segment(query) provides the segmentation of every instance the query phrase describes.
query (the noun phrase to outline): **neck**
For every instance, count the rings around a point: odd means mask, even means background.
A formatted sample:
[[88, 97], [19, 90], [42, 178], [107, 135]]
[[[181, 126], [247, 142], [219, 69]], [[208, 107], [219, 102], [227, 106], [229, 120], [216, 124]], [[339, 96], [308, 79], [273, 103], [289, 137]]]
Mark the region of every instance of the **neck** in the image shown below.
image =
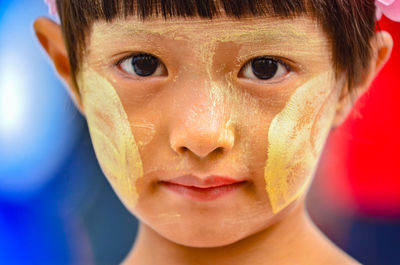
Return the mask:
[[318, 242], [326, 247], [329, 244], [313, 225], [304, 208], [304, 200], [295, 206], [282, 220], [273, 225], [246, 238], [232, 244], [225, 246], [213, 248], [196, 248], [180, 245], [166, 239], [146, 225], [141, 222], [137, 239], [133, 249], [124, 262], [123, 265], [136, 264], [144, 265], [157, 264], [171, 265], [182, 264], [189, 265], [194, 264], [198, 265], [207, 264], [212, 260], [212, 264], [216, 265], [229, 264], [233, 265], [240, 264], [246, 264], [250, 261], [254, 264], [293, 264], [293, 260], [298, 261], [304, 259], [310, 263], [310, 251], [315, 251], [315, 244]]

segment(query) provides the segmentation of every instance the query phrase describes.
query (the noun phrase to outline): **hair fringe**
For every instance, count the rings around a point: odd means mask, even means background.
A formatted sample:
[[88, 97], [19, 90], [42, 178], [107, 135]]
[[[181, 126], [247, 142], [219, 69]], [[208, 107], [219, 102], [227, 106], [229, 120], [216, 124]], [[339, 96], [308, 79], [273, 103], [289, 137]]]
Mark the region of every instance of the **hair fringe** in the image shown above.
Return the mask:
[[76, 75], [79, 70], [79, 63], [83, 57], [86, 37], [90, 35], [91, 25], [98, 20], [112, 21], [117, 18], [135, 16], [141, 20], [159, 17], [166, 19], [177, 17], [198, 17], [206, 19], [212, 19], [220, 16], [223, 11], [226, 16], [238, 19], [242, 17], [252, 17], [275, 16], [281, 18], [291, 18], [303, 15], [310, 16], [320, 24], [332, 43], [332, 51], [333, 65], [337, 74], [344, 72], [347, 76], [348, 87], [353, 87], [368, 65], [371, 54], [370, 42], [375, 30], [375, 7], [374, 0], [357, 1], [353, 0], [56, 0], [71, 66], [71, 71]]

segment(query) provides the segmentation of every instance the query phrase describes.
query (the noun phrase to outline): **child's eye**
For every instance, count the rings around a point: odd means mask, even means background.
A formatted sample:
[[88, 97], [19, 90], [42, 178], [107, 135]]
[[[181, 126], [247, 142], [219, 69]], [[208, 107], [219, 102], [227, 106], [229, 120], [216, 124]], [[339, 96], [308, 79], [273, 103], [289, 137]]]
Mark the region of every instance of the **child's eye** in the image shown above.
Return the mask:
[[166, 69], [159, 59], [154, 56], [150, 54], [145, 53], [141, 53], [129, 57], [124, 59], [119, 63], [119, 67], [124, 71], [132, 75], [137, 76], [146, 77], [151, 75], [156, 76], [161, 76], [166, 74]]
[[283, 77], [290, 72], [290, 67], [284, 63], [277, 59], [269, 57], [257, 57], [246, 63], [242, 69], [240, 70], [239, 77], [243, 77], [251, 79], [270, 80], [270, 79]]

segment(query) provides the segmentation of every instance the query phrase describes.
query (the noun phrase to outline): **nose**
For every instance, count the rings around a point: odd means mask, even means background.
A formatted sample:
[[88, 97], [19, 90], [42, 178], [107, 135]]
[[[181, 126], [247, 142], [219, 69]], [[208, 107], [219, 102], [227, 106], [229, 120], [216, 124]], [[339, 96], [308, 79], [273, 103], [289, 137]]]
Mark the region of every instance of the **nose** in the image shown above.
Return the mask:
[[175, 152], [181, 155], [188, 153], [202, 159], [213, 154], [223, 154], [228, 152], [233, 148], [235, 140], [235, 133], [232, 125], [223, 111], [223, 107], [220, 109], [213, 104], [201, 104], [196, 106], [191, 105], [186, 111], [181, 109], [170, 132], [170, 146]]
[[224, 128], [220, 130], [215, 128], [206, 128], [202, 129], [198, 128], [185, 128], [187, 129], [181, 128], [171, 139], [171, 146], [174, 151], [179, 154], [191, 153], [200, 158], [204, 158], [208, 156], [213, 153], [220, 153], [220, 154], [229, 152], [232, 148], [234, 144], [234, 134], [232, 130], [228, 128]]

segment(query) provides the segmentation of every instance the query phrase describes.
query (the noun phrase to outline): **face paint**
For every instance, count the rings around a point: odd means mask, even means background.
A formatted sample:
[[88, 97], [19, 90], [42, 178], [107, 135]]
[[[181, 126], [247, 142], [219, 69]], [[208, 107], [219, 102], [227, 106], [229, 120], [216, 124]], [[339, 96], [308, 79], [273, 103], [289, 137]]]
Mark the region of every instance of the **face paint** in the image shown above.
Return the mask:
[[[279, 27], [271, 27], [265, 22], [257, 26], [238, 24], [234, 22], [213, 23], [212, 29], [204, 20], [190, 23], [190, 27], [184, 27], [174, 22], [128, 22], [116, 19], [112, 26], [104, 22], [94, 23], [90, 48], [88, 64], [104, 76], [112, 76], [111, 82], [117, 86], [121, 102], [110, 84], [108, 84], [118, 100], [119, 112], [124, 113], [123, 124], [127, 119], [123, 105], [131, 120], [130, 127], [133, 131], [145, 166], [145, 177], [139, 181], [137, 187], [141, 193], [156, 180], [157, 172], [166, 172], [170, 174], [184, 174], [192, 172], [224, 172], [229, 171], [243, 175], [251, 175], [257, 172], [257, 189], [265, 206], [270, 199], [273, 211], [277, 212], [298, 197], [307, 186], [320, 153], [322, 143], [325, 139], [328, 125], [322, 126], [322, 122], [331, 122], [324, 112], [331, 110], [329, 101], [322, 107], [326, 92], [328, 74], [320, 76], [300, 87], [292, 94], [296, 85], [279, 84], [275, 86], [270, 84], [266, 86], [243, 84], [236, 74], [238, 69], [255, 56], [287, 57], [296, 62], [296, 67], [302, 74], [294, 81], [301, 82], [330, 68], [328, 42], [314, 22], [306, 20], [300, 30], [291, 20], [282, 20]], [[172, 120], [167, 123], [178, 127], [170, 127], [177, 131], [182, 127], [201, 134], [204, 126], [204, 132], [221, 131], [218, 143], [234, 143], [235, 148], [222, 156], [210, 156], [205, 170], [188, 157], [172, 152], [168, 139], [161, 137], [170, 134], [162, 124], [169, 116]], [[158, 82], [159, 87], [146, 82], [141, 84], [120, 78], [109, 71], [110, 63], [128, 51], [133, 53], [139, 51], [153, 54], [160, 58], [167, 67], [171, 83]], [[268, 149], [268, 154], [260, 155], [259, 149]], [[124, 189], [126, 185], [115, 185], [115, 190]], [[164, 145], [153, 146], [152, 141], [160, 143], [162, 138]], [[177, 216], [163, 209], [165, 216]], [[127, 170], [119, 176], [129, 176]], [[144, 195], [140, 199], [151, 198]], [[324, 82], [323, 87], [315, 89]], [[266, 129], [265, 124], [272, 125]], [[142, 101], [146, 104], [136, 104]], [[112, 143], [113, 135], [109, 137]]]
[[[274, 215], [303, 193], [310, 181], [334, 113], [337, 87], [332, 90], [333, 80], [332, 70], [330, 44], [321, 28], [311, 19], [252, 18], [248, 20], [186, 20], [168, 21], [152, 19], [144, 22], [131, 18], [110, 21], [98, 21], [93, 25], [86, 53], [86, 67], [81, 68], [80, 84], [85, 109], [95, 149], [100, 163], [115, 191], [126, 206], [140, 221], [170, 241], [193, 247], [216, 247], [236, 242], [264, 229], [274, 219]], [[191, 201], [165, 189], [160, 182], [185, 174], [194, 174], [199, 176], [218, 175], [246, 178], [249, 183], [226, 197], [209, 203]], [[161, 60], [167, 71], [165, 75], [143, 78], [122, 71], [118, 64], [138, 53], [149, 53]], [[280, 59], [288, 65], [288, 75], [268, 81], [255, 80], [242, 71], [257, 56], [267, 56]]]
[[107, 80], [88, 67], [84, 65], [78, 78], [78, 83], [82, 96], [82, 101], [85, 113], [88, 123], [91, 137], [97, 158], [105, 175], [107, 176], [112, 186], [127, 208], [133, 207], [136, 204], [138, 197], [135, 184], [138, 178], [140, 178], [143, 174], [142, 162], [132, 133], [130, 124], [122, 104], [115, 90]]
[[[253, 56], [268, 55], [285, 58], [290, 58], [294, 61], [305, 61], [307, 66], [308, 70], [321, 69], [320, 51], [330, 48], [330, 43], [325, 39], [319, 36], [324, 34], [318, 25], [309, 19], [295, 18], [302, 27], [295, 26], [292, 19], [284, 19], [279, 21], [279, 28], [274, 21], [268, 21], [264, 19], [262, 24], [254, 25], [254, 18], [248, 19], [244, 18], [238, 21], [224, 20], [218, 20], [212, 21], [191, 19], [183, 26], [173, 20], [156, 19], [144, 22], [133, 20], [128, 22], [124, 19], [116, 19], [111, 26], [106, 22], [96, 22], [93, 26], [93, 37], [91, 41], [91, 49], [97, 55], [93, 62], [99, 64], [103, 61], [108, 61], [116, 54], [128, 51], [143, 51], [143, 47], [152, 47], [144, 50], [162, 58], [166, 57], [166, 52], [176, 47], [190, 43], [191, 52], [184, 65], [197, 64], [188, 58], [202, 58], [203, 62], [207, 63], [204, 68], [208, 73], [212, 73], [210, 61], [218, 44], [234, 43], [240, 46], [237, 61], [233, 62], [237, 66], [242, 64]], [[108, 50], [103, 47], [110, 47]]]
[[[191, 26], [185, 27], [173, 20], [153, 19], [151, 22], [133, 21], [127, 24], [125, 19], [115, 19], [112, 26], [105, 22], [96, 22], [94, 26], [94, 31], [105, 33], [96, 36], [96, 42], [100, 45], [110, 45], [120, 41], [122, 36], [125, 42], [133, 41], [138, 39], [142, 42], [152, 43], [168, 39], [188, 41], [195, 40], [199, 40], [201, 44], [206, 42], [210, 43], [230, 41], [237, 43], [253, 42], [255, 41], [264, 42], [264, 45], [273, 45], [277, 48], [281, 47], [285, 47], [286, 43], [281, 43], [284, 39], [290, 43], [296, 43], [300, 42], [309, 45], [324, 44], [320, 38], [310, 38], [309, 34], [320, 31], [319, 27], [314, 23], [310, 23], [310, 19], [303, 19], [297, 18], [298, 22], [304, 25], [304, 31], [299, 31], [299, 27], [295, 26], [291, 19], [284, 19], [280, 20], [279, 28], [275, 27], [275, 21], [269, 21], [263, 20], [263, 25], [249, 25], [248, 21], [254, 21], [254, 17], [247, 20], [242, 17], [240, 21], [220, 20], [215, 20], [211, 21], [200, 19], [201, 20], [191, 19], [187, 21]], [[201, 31], [203, 35], [199, 35], [197, 30]], [[204, 27], [207, 27], [207, 31], [204, 31]], [[225, 30], [232, 28], [236, 30]]]
[[[155, 134], [155, 131], [154, 124], [150, 123], [145, 123], [135, 122], [130, 124], [132, 128], [135, 128], [136, 132], [138, 131], [142, 133], [138, 133], [143, 137], [139, 138], [142, 139], [137, 142], [139, 149], [143, 147], [149, 143], [153, 138]], [[138, 134], [137, 132], [136, 136]]]
[[330, 128], [331, 123], [334, 116], [339, 89], [326, 89], [332, 85], [332, 73], [327, 72], [320, 75], [298, 88], [291, 97], [283, 110], [275, 116], [269, 128], [268, 141], [268, 158], [264, 174], [266, 185], [266, 189], [269, 195], [271, 205], [274, 213], [278, 212], [303, 194], [311, 179], [321, 151]]

